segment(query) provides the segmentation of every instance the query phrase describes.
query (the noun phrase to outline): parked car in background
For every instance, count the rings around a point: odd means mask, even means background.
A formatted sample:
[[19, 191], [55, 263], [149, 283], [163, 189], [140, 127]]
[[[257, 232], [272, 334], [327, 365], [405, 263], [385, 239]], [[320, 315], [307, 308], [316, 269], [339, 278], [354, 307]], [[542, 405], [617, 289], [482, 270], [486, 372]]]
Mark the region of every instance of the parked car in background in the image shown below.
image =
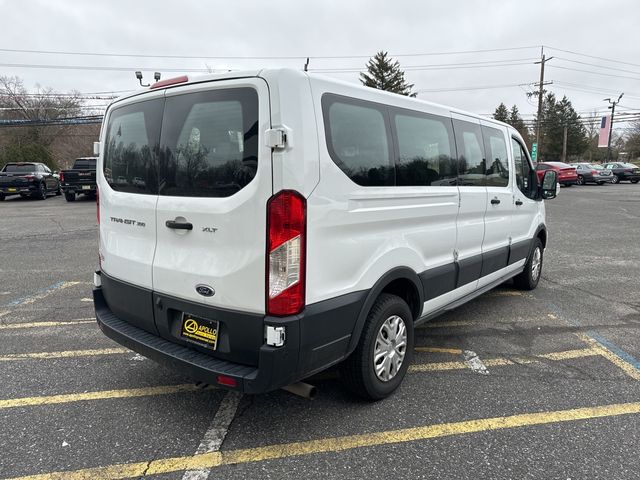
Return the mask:
[[610, 169], [612, 171], [613, 175], [612, 183], [618, 184], [621, 181], [629, 181], [632, 183], [638, 183], [640, 180], [640, 167], [629, 163], [616, 162], [612, 163], [607, 163], [602, 166], [606, 169]]
[[75, 160], [72, 169], [68, 170], [64, 170], [60, 172], [61, 187], [68, 202], [75, 201], [77, 195], [82, 194], [90, 196], [95, 196], [96, 192], [96, 167], [97, 157], [83, 157]]
[[60, 195], [61, 193], [59, 180], [49, 168], [44, 163], [28, 162], [20, 162], [16, 163], [9, 163], [4, 166], [0, 172], [0, 201], [3, 201], [7, 196], [18, 195], [25, 197], [29, 196], [43, 200], [46, 199], [47, 195], [53, 193]]
[[578, 183], [578, 175], [576, 171], [576, 168], [568, 164], [561, 162], [541, 162], [536, 165], [536, 171], [539, 181], [542, 181], [542, 179], [546, 170], [553, 170], [557, 172], [558, 178], [558, 183], [564, 186], [570, 186]]
[[612, 182], [613, 176], [611, 170], [606, 169], [599, 165], [587, 163], [574, 163], [570, 165], [575, 167], [578, 176], [577, 183], [579, 185], [583, 185], [587, 183], [595, 183], [599, 185]]

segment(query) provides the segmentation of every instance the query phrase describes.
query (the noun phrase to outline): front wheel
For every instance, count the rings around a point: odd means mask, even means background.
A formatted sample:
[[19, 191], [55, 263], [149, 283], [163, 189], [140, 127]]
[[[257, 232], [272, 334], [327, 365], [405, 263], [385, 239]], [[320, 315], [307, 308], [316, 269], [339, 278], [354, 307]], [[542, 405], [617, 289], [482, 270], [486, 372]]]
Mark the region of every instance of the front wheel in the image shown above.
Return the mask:
[[620, 179], [618, 175], [613, 175], [612, 182], [614, 184], [618, 184], [620, 181]]
[[585, 183], [584, 177], [582, 176], [578, 176], [577, 181], [577, 185], [584, 185]]
[[398, 388], [406, 373], [412, 357], [414, 341], [413, 321], [411, 312], [406, 302], [398, 296], [384, 293], [377, 298], [369, 313], [358, 344], [355, 350], [342, 366], [342, 378], [347, 388], [360, 396], [370, 400], [378, 400], [388, 397]]
[[637, 180], [631, 180], [631, 183], [636, 184], [637, 184], [640, 180], [636, 179]]
[[544, 249], [540, 239], [536, 238], [534, 242], [533, 248], [525, 265], [524, 271], [515, 277], [514, 278], [514, 283], [517, 288], [524, 290], [532, 290], [536, 288], [541, 276]]

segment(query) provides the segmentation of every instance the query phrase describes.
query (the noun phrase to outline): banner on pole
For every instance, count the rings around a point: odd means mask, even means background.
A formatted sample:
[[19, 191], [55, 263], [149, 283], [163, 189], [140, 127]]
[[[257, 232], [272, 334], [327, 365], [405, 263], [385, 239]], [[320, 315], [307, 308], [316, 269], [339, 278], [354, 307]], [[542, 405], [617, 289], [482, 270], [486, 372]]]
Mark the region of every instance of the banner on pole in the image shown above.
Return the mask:
[[598, 148], [604, 148], [608, 147], [610, 127], [611, 125], [611, 115], [601, 117], [601, 121], [598, 142]]

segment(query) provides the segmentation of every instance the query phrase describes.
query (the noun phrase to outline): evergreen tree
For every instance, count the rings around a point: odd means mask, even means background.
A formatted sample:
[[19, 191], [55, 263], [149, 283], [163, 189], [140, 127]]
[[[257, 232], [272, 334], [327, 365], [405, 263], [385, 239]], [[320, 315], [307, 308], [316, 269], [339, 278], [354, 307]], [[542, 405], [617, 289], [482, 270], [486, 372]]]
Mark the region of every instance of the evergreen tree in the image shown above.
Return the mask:
[[556, 161], [561, 159], [563, 145], [564, 127], [567, 126], [567, 157], [580, 155], [588, 149], [587, 131], [566, 95], [559, 102], [553, 93], [549, 93], [544, 97], [541, 122], [541, 140], [542, 148], [538, 150], [539, 161]]
[[509, 122], [509, 112], [505, 104], [504, 103], [500, 103], [500, 104], [496, 109], [492, 117], [496, 120], [507, 123]]
[[403, 72], [398, 61], [394, 61], [387, 57], [387, 52], [381, 51], [369, 60], [366, 66], [367, 72], [360, 72], [360, 80], [363, 85], [374, 88], [400, 94], [406, 96], [415, 97], [417, 93], [412, 92], [413, 84], [406, 83]]
[[509, 112], [508, 118], [506, 122], [516, 129], [520, 134], [525, 141], [526, 144], [529, 148], [531, 145], [531, 137], [530, 132], [524, 121], [520, 115], [517, 106], [514, 104]]

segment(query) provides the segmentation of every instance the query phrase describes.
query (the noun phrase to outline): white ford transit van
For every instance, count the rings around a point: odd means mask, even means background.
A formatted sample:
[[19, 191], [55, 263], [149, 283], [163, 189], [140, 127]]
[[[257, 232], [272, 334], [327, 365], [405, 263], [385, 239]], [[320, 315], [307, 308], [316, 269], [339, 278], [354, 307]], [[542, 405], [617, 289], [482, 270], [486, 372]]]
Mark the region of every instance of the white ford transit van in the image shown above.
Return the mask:
[[538, 284], [547, 237], [543, 199], [555, 197], [556, 178], [550, 170], [540, 186], [521, 136], [508, 125], [443, 106], [292, 70], [266, 70], [164, 80], [145, 91], [115, 101], [107, 110], [101, 133], [97, 180], [99, 191], [100, 270], [95, 277], [94, 297], [97, 322], [105, 334], [125, 346], [203, 382], [254, 394], [283, 387], [340, 362], [347, 387], [366, 398], [377, 399], [390, 395], [400, 384], [411, 361], [415, 326], [457, 306], [513, 277], [517, 286], [532, 290]]

